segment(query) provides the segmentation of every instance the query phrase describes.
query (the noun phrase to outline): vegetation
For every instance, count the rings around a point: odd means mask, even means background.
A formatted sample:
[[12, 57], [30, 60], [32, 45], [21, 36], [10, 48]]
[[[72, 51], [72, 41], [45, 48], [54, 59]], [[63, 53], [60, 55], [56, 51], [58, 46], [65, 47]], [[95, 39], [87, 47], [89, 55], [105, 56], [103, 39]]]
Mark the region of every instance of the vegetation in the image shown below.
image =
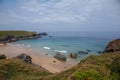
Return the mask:
[[50, 73], [46, 70], [44, 68], [29, 64], [23, 62], [17, 59], [6, 59], [4, 60], [0, 60], [0, 80], [39, 80], [44, 77], [51, 74], [52, 73]]
[[35, 32], [22, 31], [12, 31], [8, 30], [10, 31], [0, 31], [0, 39], [6, 38], [6, 37], [10, 35], [15, 36], [23, 36], [35, 34]]
[[120, 52], [115, 52], [113, 53], [108, 53], [102, 54], [98, 56], [89, 56], [87, 59], [83, 60], [82, 61], [72, 68], [68, 70], [64, 71], [60, 73], [52, 74], [46, 70], [44, 68], [29, 64], [23, 62], [17, 59], [8, 59], [0, 60], [0, 79], [3, 80], [34, 80], [120, 80]]
[[120, 52], [116, 52], [114, 53], [107, 53], [97, 56], [90, 56], [86, 59], [80, 62], [79, 64], [72, 68], [63, 72], [56, 74], [55, 74], [51, 76], [48, 76], [44, 79], [47, 80], [120, 80]]

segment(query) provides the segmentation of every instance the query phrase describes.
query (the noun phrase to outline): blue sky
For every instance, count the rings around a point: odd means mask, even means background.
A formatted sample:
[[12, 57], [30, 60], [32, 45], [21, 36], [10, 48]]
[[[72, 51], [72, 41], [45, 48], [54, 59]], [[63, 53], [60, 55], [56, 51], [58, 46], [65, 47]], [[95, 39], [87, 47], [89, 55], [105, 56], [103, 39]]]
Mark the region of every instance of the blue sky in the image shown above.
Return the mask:
[[31, 30], [50, 31], [100, 31], [115, 32], [119, 32], [120, 30], [120, 1], [118, 0], [0, 0], [0, 30], [5, 29], [16, 29]]

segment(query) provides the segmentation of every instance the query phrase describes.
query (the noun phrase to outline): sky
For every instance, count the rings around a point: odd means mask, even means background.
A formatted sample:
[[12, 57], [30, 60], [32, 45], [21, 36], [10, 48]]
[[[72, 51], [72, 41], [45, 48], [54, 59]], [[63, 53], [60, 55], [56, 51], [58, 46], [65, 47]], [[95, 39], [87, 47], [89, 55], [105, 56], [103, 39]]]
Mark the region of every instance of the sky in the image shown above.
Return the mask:
[[98, 31], [102, 32], [120, 32], [120, 0], [0, 0], [0, 30], [14, 30], [18, 29], [23, 30], [29, 30], [48, 31], [90, 31], [94, 32]]

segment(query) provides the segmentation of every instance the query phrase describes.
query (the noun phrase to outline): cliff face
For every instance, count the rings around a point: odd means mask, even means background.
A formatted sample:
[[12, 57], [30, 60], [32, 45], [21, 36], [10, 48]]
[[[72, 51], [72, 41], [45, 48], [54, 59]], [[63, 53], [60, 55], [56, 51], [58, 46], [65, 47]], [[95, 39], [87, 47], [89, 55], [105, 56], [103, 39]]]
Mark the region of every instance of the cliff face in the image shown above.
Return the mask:
[[110, 42], [109, 42], [107, 46], [103, 52], [104, 53], [109, 52], [113, 52], [120, 51], [120, 39], [115, 39], [117, 40], [114, 40]]

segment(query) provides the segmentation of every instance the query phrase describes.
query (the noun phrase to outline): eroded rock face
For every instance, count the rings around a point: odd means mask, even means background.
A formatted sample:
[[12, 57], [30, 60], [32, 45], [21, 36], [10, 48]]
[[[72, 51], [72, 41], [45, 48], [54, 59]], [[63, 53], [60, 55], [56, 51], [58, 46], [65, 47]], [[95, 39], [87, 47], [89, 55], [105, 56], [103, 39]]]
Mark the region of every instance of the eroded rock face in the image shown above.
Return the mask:
[[27, 63], [32, 64], [32, 60], [31, 56], [24, 54], [22, 54], [16, 57], [17, 58]]
[[66, 61], [67, 60], [66, 56], [59, 53], [58, 53], [53, 57], [55, 58], [62, 61]]
[[115, 39], [117, 40], [114, 40], [110, 42], [109, 42], [107, 46], [103, 52], [103, 53], [112, 52], [120, 51], [120, 39]]
[[77, 58], [78, 54], [77, 56], [77, 53], [71, 53], [70, 56], [72, 58]]

